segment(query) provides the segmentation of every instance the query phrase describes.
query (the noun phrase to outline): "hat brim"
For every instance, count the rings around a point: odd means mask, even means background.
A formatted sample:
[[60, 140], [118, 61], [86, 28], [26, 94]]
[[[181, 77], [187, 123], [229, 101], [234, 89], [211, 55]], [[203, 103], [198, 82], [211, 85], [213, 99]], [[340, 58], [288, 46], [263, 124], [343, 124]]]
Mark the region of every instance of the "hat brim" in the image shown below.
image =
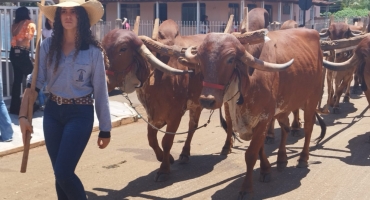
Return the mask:
[[40, 3], [36, 3], [45, 16], [47, 18], [52, 21], [54, 21], [56, 11], [57, 7], [74, 7], [79, 6], [83, 7], [86, 11], [88, 15], [90, 23], [90, 26], [92, 26], [98, 22], [102, 17], [104, 13], [104, 9], [102, 5], [99, 1], [88, 1], [81, 4], [74, 2], [71, 1], [67, 2], [63, 2], [58, 4], [46, 6], [42, 6]]

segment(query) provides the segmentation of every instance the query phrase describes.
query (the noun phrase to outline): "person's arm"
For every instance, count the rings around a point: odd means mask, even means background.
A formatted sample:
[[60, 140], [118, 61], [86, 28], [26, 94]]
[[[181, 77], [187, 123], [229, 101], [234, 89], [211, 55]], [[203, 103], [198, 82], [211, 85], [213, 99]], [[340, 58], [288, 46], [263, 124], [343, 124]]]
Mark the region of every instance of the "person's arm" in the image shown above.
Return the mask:
[[93, 70], [92, 77], [93, 93], [95, 100], [95, 108], [96, 112], [99, 122], [99, 127], [100, 131], [98, 140], [98, 144], [99, 148], [103, 149], [109, 144], [111, 135], [110, 136], [111, 127], [111, 123], [109, 105], [107, 85], [106, 81], [105, 72], [104, 57], [102, 52], [96, 51], [93, 59], [92, 57], [94, 65]]
[[31, 104], [33, 105], [36, 100], [39, 90], [43, 85], [46, 79], [46, 52], [48, 52], [48, 44], [49, 46], [48, 40], [45, 40], [42, 44], [40, 48], [39, 57], [39, 66], [35, 67], [39, 67], [37, 80], [36, 83], [36, 88], [35, 90], [31, 90], [30, 88], [32, 80], [32, 74], [30, 74], [27, 78], [27, 87], [24, 91], [19, 114], [19, 121], [21, 132], [22, 132], [23, 142], [25, 142], [26, 134], [27, 131], [33, 133], [33, 131], [32, 127], [27, 118], [28, 114], [28, 105]]

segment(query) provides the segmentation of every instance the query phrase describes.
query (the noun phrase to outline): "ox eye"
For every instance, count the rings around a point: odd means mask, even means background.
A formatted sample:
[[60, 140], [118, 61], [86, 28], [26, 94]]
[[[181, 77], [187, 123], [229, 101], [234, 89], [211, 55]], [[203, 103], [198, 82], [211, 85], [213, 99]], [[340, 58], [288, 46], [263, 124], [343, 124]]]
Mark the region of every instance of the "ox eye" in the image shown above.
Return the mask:
[[120, 52], [124, 52], [128, 49], [124, 47], [120, 49]]
[[231, 58], [227, 60], [228, 65], [229, 64], [232, 64], [233, 63], [235, 59], [233, 58]]

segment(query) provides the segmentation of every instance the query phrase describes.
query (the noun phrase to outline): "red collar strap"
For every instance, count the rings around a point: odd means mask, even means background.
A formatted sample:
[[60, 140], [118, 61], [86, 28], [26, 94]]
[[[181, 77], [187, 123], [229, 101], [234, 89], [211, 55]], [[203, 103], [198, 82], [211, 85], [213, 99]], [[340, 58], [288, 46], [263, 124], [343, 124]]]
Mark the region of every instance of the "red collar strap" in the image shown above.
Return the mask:
[[206, 87], [217, 89], [222, 90], [224, 90], [225, 86], [223, 85], [215, 84], [203, 81], [203, 86]]

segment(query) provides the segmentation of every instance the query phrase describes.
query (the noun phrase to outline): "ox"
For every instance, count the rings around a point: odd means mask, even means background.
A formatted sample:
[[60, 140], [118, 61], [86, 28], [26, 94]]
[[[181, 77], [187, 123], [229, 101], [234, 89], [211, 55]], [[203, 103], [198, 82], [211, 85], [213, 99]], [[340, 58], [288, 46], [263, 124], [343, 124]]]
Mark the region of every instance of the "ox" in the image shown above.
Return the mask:
[[[318, 32], [308, 29], [291, 30], [268, 32], [271, 41], [265, 43], [261, 53], [260, 59], [253, 57], [233, 35], [212, 33], [207, 35], [203, 42], [197, 49], [197, 54], [193, 55], [189, 47], [185, 53], [185, 58], [188, 62], [197, 63], [204, 77], [203, 86], [200, 101], [203, 107], [209, 109], [219, 109], [224, 102], [229, 102], [233, 128], [239, 133], [241, 138], [245, 140], [252, 140], [245, 154], [247, 169], [246, 175], [239, 195], [239, 199], [247, 199], [253, 195], [252, 175], [254, 166], [259, 155], [261, 171], [260, 180], [267, 183], [270, 179], [270, 170], [271, 166], [264, 152], [264, 142], [270, 123], [274, 117], [278, 120], [282, 131], [282, 138], [278, 153], [277, 165], [280, 170], [284, 169], [287, 164], [286, 146], [286, 139], [289, 129], [289, 120], [288, 116], [291, 112], [300, 108], [304, 109], [304, 122], [305, 139], [304, 146], [298, 161], [298, 167], [308, 167], [309, 145], [316, 114], [322, 129], [318, 142], [325, 136], [326, 125], [316, 112], [316, 107], [321, 95], [317, 88], [321, 87], [322, 65], [322, 52], [320, 48]], [[172, 53], [176, 48], [162, 45], [161, 48], [171, 49]], [[257, 69], [253, 74], [249, 74], [249, 67]], [[281, 63], [285, 64], [273, 64], [268, 62]], [[294, 56], [294, 62], [290, 59]]]
[[[266, 9], [260, 8], [254, 8], [248, 12], [248, 31], [255, 31], [261, 29], [267, 28], [269, 24], [269, 14]], [[299, 135], [299, 131], [301, 127], [301, 124], [299, 120], [299, 110], [293, 111], [294, 119], [291, 125], [291, 131], [292, 135]], [[257, 58], [259, 58], [263, 47], [263, 46], [262, 42], [261, 44], [249, 45], [250, 44], [244, 45], [247, 51], [252, 55]], [[275, 139], [274, 128], [275, 123], [275, 119], [273, 119], [273, 120], [268, 131], [265, 142], [266, 144], [270, 144], [274, 143]], [[253, 73], [254, 68], [250, 68], [251, 73]], [[290, 23], [288, 24], [292, 24], [294, 23]], [[286, 24], [285, 22], [283, 25]]]
[[288, 20], [284, 22], [281, 26], [280, 30], [290, 29], [293, 28], [297, 28], [298, 26], [297, 22], [293, 20]]
[[[149, 122], [157, 128], [161, 128], [167, 124], [166, 132], [176, 132], [179, 126], [182, 117], [188, 109], [190, 115], [189, 128], [189, 132], [179, 159], [181, 164], [188, 162], [190, 154], [190, 146], [193, 135], [197, 126], [202, 108], [199, 103], [199, 98], [201, 90], [201, 74], [176, 76], [176, 74], [182, 74], [186, 71], [187, 67], [180, 64], [173, 57], [172, 59], [159, 56], [161, 60], [167, 60], [168, 64], [177, 69], [173, 71], [168, 70], [169, 66], [157, 60], [153, 55], [145, 46], [138, 36], [132, 32], [123, 30], [113, 30], [107, 34], [103, 40], [103, 46], [106, 50], [110, 63], [107, 75], [109, 91], [116, 87], [121, 87], [121, 90], [128, 93], [136, 90], [138, 98], [144, 107], [147, 113]], [[157, 138], [157, 130], [148, 124], [148, 138], [149, 144], [153, 149], [157, 159], [161, 164], [155, 178], [156, 181], [164, 181], [169, 178], [170, 168], [170, 164], [174, 163], [174, 159], [170, 153], [174, 138], [174, 134], [165, 134], [162, 140], [162, 150], [159, 145]], [[200, 35], [183, 37], [179, 35], [177, 24], [169, 19], [159, 27], [158, 40], [169, 45], [176, 44], [187, 46], [200, 44], [206, 35]], [[227, 149], [232, 148], [228, 145]]]
[[369, 91], [368, 87], [370, 84], [370, 34], [363, 39], [361, 41], [354, 50], [354, 52], [351, 58], [344, 62], [339, 63], [335, 63], [328, 61], [324, 61], [324, 67], [334, 71], [345, 71], [349, 69], [353, 68], [353, 66], [358, 66], [358, 70], [356, 72], [358, 77], [359, 77], [361, 85], [361, 89], [363, 90], [367, 99], [370, 105], [370, 89]]
[[[325, 106], [322, 113], [329, 113], [329, 106], [333, 108], [333, 112], [335, 113], [339, 111], [339, 104], [340, 98], [345, 89], [345, 94], [343, 102], [349, 102], [350, 96], [349, 91], [350, 93], [350, 84], [353, 78], [353, 75], [355, 70], [355, 66], [344, 71], [337, 71], [339, 72], [328, 70], [327, 74], [328, 94], [327, 104]], [[325, 33], [320, 33], [320, 37], [329, 37], [330, 40], [335, 40], [357, 36], [357, 34], [353, 33], [350, 28], [348, 24], [342, 23], [332, 23], [326, 31]], [[351, 51], [340, 53], [336, 53], [332, 50], [328, 59], [335, 62], [342, 62], [348, 59], [351, 55]], [[333, 87], [333, 81], [335, 85], [335, 90]]]

